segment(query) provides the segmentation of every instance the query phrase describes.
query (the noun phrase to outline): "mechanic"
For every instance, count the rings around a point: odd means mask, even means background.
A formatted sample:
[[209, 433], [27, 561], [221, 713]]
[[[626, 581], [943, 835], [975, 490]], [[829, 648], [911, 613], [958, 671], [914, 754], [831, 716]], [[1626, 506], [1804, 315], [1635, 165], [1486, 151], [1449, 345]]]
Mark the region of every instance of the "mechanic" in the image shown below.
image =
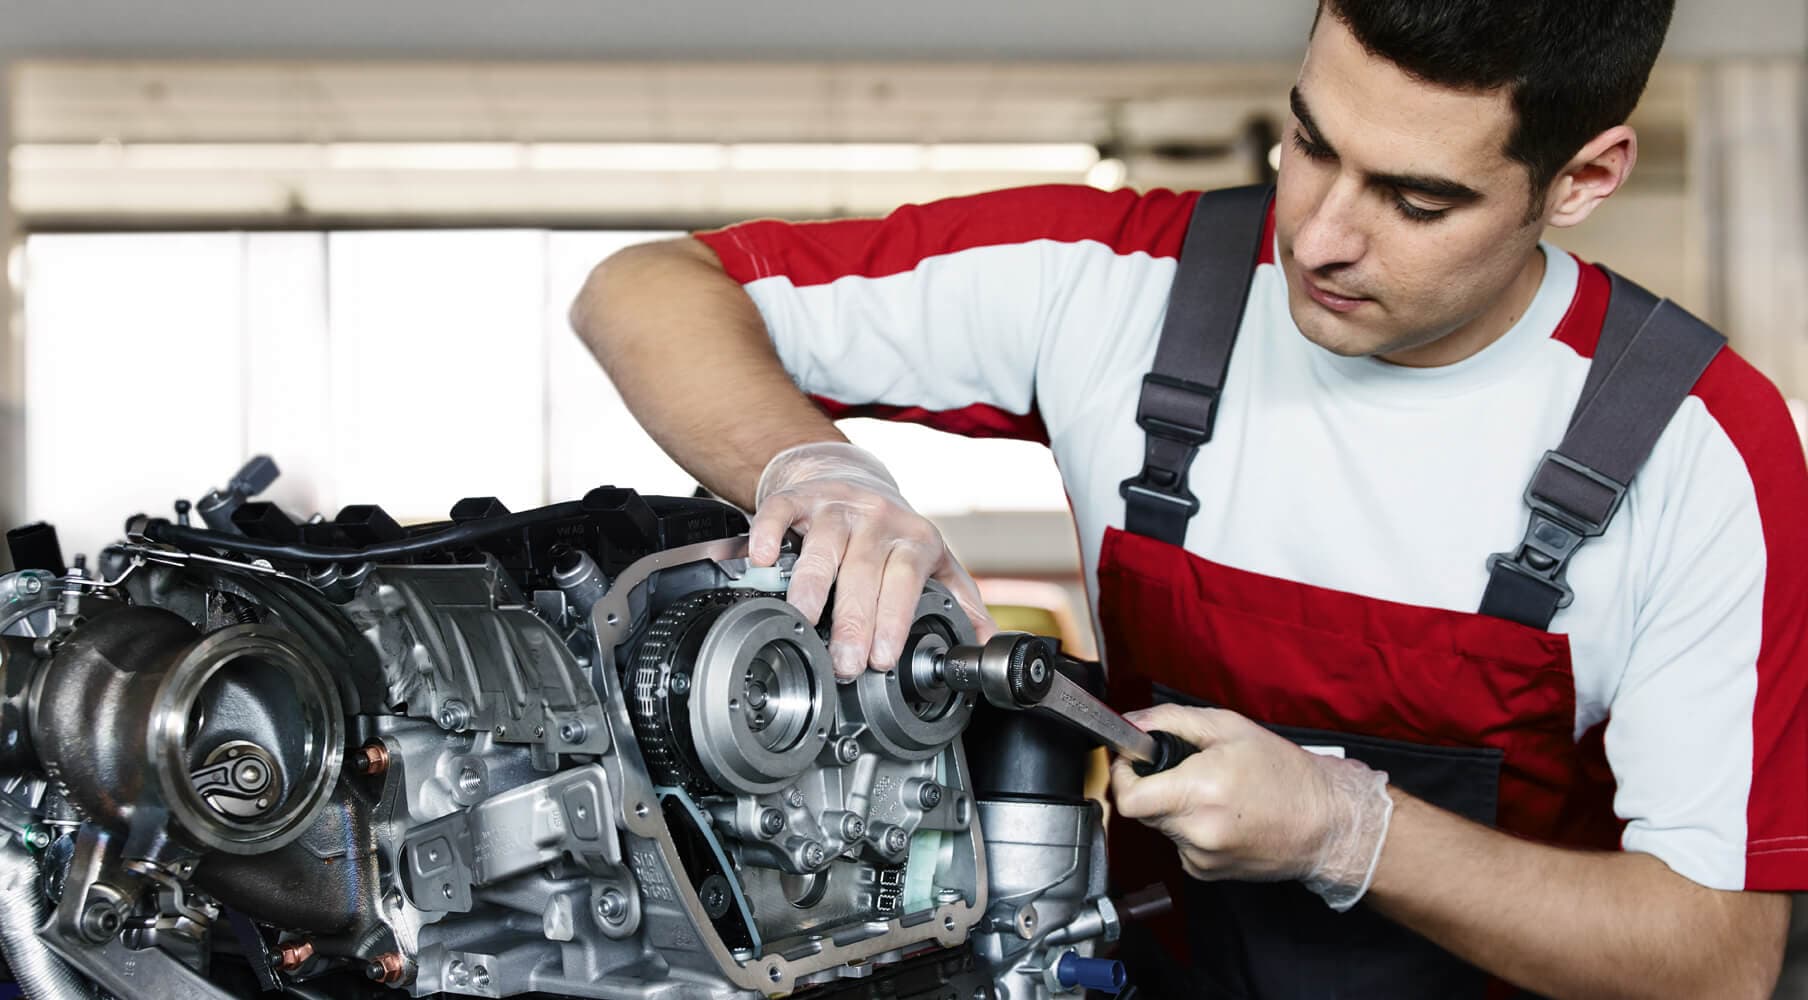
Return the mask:
[[1179, 854], [1190, 978], [1144, 994], [1354, 998], [1506, 995], [1765, 996], [1776, 979], [1793, 891], [1808, 887], [1808, 722], [1803, 716], [1808, 481], [1801, 446], [1779, 393], [1696, 319], [1541, 241], [1545, 228], [1579, 225], [1624, 183], [1638, 155], [1630, 117], [1670, 22], [1669, 0], [1322, 0], [1297, 82], [1271, 209], [1248, 191], [1204, 195], [1041, 186], [905, 207], [882, 219], [797, 224], [762, 220], [621, 252], [598, 266], [573, 307], [573, 322], [653, 436], [709, 489], [754, 510], [753, 559], [770, 564], [787, 528], [804, 534], [789, 598], [815, 619], [835, 586], [832, 655], [841, 676], [894, 666], [923, 580], [938, 579], [986, 626], [978, 589], [875, 458], [845, 442], [830, 418], [875, 413], [962, 433], [1048, 441], [1070, 496], [1117, 704], [1165, 703], [1137, 717], [1203, 748], [1176, 769], [1144, 778], [1114, 766], [1115, 805], [1177, 846], [1150, 852], [1114, 829], [1115, 878], [1127, 889]]

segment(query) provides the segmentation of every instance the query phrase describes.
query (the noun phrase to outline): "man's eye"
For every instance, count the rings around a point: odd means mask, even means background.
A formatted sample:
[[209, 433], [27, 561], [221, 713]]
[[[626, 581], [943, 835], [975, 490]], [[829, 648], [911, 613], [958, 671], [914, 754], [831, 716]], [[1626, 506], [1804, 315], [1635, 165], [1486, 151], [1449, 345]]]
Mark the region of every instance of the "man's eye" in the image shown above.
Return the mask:
[[1395, 205], [1398, 211], [1408, 220], [1416, 222], [1431, 222], [1442, 218], [1449, 209], [1427, 209], [1412, 203], [1404, 197], [1396, 194], [1395, 199]]
[[1292, 133], [1292, 139], [1295, 146], [1303, 155], [1312, 160], [1327, 161], [1335, 158], [1335, 154], [1326, 147], [1312, 141], [1296, 128]]

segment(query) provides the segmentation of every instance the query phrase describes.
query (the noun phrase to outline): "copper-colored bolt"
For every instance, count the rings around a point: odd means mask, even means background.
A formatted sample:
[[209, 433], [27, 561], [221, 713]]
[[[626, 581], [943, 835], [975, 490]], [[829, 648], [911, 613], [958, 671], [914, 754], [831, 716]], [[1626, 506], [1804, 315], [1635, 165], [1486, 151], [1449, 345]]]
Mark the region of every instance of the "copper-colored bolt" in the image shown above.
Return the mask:
[[379, 740], [371, 740], [352, 753], [350, 762], [354, 770], [368, 776], [379, 776], [387, 771], [391, 762], [391, 755], [385, 744]]
[[304, 939], [297, 942], [284, 943], [280, 948], [279, 959], [279, 966], [283, 972], [294, 972], [309, 960], [314, 955], [314, 947], [311, 940]]
[[387, 985], [397, 985], [403, 982], [406, 972], [406, 963], [400, 954], [395, 952], [387, 952], [373, 958], [366, 964], [366, 975], [370, 980]]

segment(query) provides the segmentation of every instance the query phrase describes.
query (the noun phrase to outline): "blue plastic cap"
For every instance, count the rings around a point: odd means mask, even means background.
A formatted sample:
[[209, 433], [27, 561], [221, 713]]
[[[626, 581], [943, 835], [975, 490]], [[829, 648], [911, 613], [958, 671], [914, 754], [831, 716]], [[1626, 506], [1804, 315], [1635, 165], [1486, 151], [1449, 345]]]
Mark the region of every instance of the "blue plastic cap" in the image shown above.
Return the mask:
[[1070, 950], [1063, 955], [1056, 965], [1056, 979], [1065, 990], [1079, 987], [1115, 995], [1127, 986], [1127, 975], [1122, 963], [1114, 960], [1081, 957], [1077, 952]]

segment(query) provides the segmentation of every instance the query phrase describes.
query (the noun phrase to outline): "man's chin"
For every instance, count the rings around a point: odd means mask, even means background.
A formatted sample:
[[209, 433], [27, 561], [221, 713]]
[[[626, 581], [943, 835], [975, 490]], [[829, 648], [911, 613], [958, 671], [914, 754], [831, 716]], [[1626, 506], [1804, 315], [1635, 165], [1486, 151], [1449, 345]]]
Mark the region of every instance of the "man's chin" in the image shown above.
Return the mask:
[[1295, 305], [1291, 310], [1297, 328], [1309, 342], [1332, 353], [1345, 357], [1364, 357], [1383, 352], [1388, 348], [1388, 340], [1350, 321], [1333, 315], [1308, 299], [1303, 305]]

